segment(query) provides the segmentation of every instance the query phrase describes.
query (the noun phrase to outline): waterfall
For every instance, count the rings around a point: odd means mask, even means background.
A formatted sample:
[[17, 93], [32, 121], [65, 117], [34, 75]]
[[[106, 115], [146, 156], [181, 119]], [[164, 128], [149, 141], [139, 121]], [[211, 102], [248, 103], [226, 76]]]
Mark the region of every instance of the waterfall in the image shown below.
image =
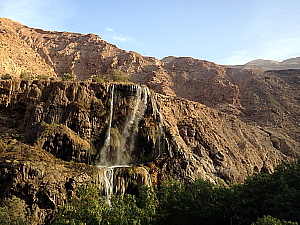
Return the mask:
[[115, 168], [120, 169], [124, 169], [131, 166], [127, 166], [123, 165], [125, 166], [97, 166], [98, 170], [97, 176], [96, 178], [96, 182], [103, 195], [108, 197], [108, 201], [111, 196], [116, 192], [120, 193], [125, 194], [126, 185], [124, 179], [120, 181], [118, 174], [114, 174], [119, 172], [115, 170]]
[[162, 116], [159, 110], [158, 111], [157, 100], [157, 94], [155, 94], [155, 98], [154, 96], [152, 100], [153, 114], [155, 114], [155, 118], [158, 123], [158, 131], [157, 135], [156, 148], [158, 152], [157, 157], [158, 158], [160, 158], [162, 154], [161, 149], [162, 140], [163, 130], [163, 121]]
[[[137, 85], [130, 85], [129, 87], [130, 93], [135, 93], [134, 97], [127, 96], [129, 99], [128, 105], [124, 105], [128, 108], [125, 122], [122, 126], [118, 124], [118, 126], [113, 123], [113, 116], [116, 110], [118, 110], [114, 103], [117, 103], [118, 101], [123, 102], [115, 96], [119, 86], [115, 84], [111, 84], [110, 93], [110, 109], [108, 123], [108, 127], [106, 132], [105, 139], [103, 146], [100, 152], [100, 159], [97, 165], [104, 166], [127, 165], [130, 163], [130, 156], [134, 148], [134, 144], [136, 136], [138, 132], [138, 127], [139, 123], [143, 117], [147, 106], [148, 96], [148, 89], [144, 87]], [[112, 135], [112, 130], [114, 130], [114, 135]], [[111, 146], [113, 142], [115, 145]]]
[[106, 195], [109, 197], [113, 194], [114, 180], [114, 168], [112, 167], [106, 167], [105, 174], [106, 191]]
[[[125, 193], [126, 184], [124, 183], [126, 179], [122, 179], [119, 177], [115, 181], [116, 172], [115, 167], [123, 168], [128, 167], [132, 160], [131, 156], [134, 150], [136, 138], [139, 131], [139, 124], [144, 117], [150, 119], [155, 125], [156, 139], [155, 148], [157, 152], [157, 157], [161, 157], [161, 146], [163, 131], [163, 122], [162, 117], [158, 109], [156, 95], [150, 94], [150, 90], [146, 87], [135, 85], [111, 84], [108, 89], [110, 92], [109, 103], [109, 109], [107, 129], [105, 135], [105, 139], [99, 155], [100, 159], [98, 159], [97, 166], [99, 169], [99, 175], [98, 180], [99, 186], [106, 196], [111, 196], [116, 190], [120, 193]], [[150, 114], [145, 117], [146, 110], [149, 103], [152, 104], [153, 114]]]
[[109, 198], [113, 193], [114, 183], [114, 167], [98, 166], [97, 182], [99, 189], [103, 191], [103, 194]]
[[129, 114], [126, 121], [123, 129], [121, 135], [120, 145], [117, 151], [117, 163], [125, 164], [129, 162], [128, 158], [133, 150], [134, 146], [134, 142], [136, 137], [136, 135], [138, 132], [138, 125], [141, 119], [143, 118], [147, 104], [148, 97], [147, 88], [135, 85], [134, 87], [135, 87], [136, 92], [135, 101], [130, 105], [133, 105], [133, 108]]
[[110, 109], [107, 132], [106, 131], [105, 140], [103, 146], [100, 152], [100, 165], [105, 165], [108, 163], [107, 160], [107, 154], [110, 147], [111, 135], [111, 129], [113, 116], [114, 106], [114, 89], [115, 87], [113, 83], [110, 87], [111, 87], [110, 94]]

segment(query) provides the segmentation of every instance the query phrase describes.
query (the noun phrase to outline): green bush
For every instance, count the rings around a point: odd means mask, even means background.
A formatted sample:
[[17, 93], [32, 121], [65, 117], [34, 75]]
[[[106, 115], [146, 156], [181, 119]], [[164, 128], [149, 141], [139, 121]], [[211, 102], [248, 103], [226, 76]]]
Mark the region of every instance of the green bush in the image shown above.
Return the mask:
[[157, 218], [158, 224], [199, 224], [199, 220], [203, 224], [229, 224], [232, 210], [229, 203], [231, 202], [232, 196], [232, 192], [223, 186], [212, 184], [211, 182], [200, 179], [191, 184], [186, 184], [176, 181], [167, 182], [157, 189], [157, 196], [159, 203]]
[[101, 83], [110, 82], [106, 79], [105, 75], [93, 75], [92, 78], [93, 83], [94, 82]]
[[287, 221], [283, 220], [280, 220], [276, 218], [272, 217], [268, 215], [269, 216], [263, 216], [263, 217], [258, 219], [256, 223], [252, 223], [252, 225], [298, 225], [298, 223], [296, 222]]
[[51, 225], [66, 224], [84, 224], [88, 225], [101, 224], [116, 224], [120, 225], [139, 224], [150, 224], [149, 216], [151, 216], [151, 212], [148, 212], [149, 208], [146, 200], [142, 201], [144, 203], [144, 207], [138, 207], [137, 199], [134, 195], [116, 196], [114, 195], [109, 199], [106, 197], [99, 196], [100, 191], [98, 189], [95, 185], [91, 185], [87, 186], [80, 186], [77, 193], [77, 197], [74, 197], [69, 201], [59, 208], [59, 211]]
[[299, 162], [283, 163], [278, 166], [273, 174], [255, 174], [244, 181], [244, 184], [233, 187], [236, 197], [235, 209], [240, 218], [249, 224], [253, 221], [254, 218], [259, 218], [266, 214], [277, 218], [299, 222], [300, 222], [300, 206], [299, 202], [300, 196], [300, 163]]
[[5, 199], [2, 207], [0, 207], [0, 224], [19, 225], [27, 225], [32, 224], [29, 222], [30, 218], [29, 210], [27, 207], [24, 200], [22, 200], [15, 196], [13, 196], [10, 198]]
[[51, 77], [50, 76], [46, 75], [38, 75], [37, 74], [36, 79], [41, 80], [47, 80]]
[[65, 73], [64, 73], [62, 79], [64, 81], [74, 81], [78, 78], [77, 77], [75, 74]]
[[95, 82], [101, 83], [110, 82], [129, 82], [129, 75], [119, 70], [114, 69], [111, 73], [103, 75], [96, 75], [92, 76], [92, 81]]
[[20, 79], [24, 80], [28, 80], [32, 79], [32, 74], [33, 73], [29, 72], [22, 71], [20, 75]]
[[12, 78], [12, 76], [10, 74], [6, 73], [7, 74], [2, 74], [1, 77], [2, 80], [7, 80]]

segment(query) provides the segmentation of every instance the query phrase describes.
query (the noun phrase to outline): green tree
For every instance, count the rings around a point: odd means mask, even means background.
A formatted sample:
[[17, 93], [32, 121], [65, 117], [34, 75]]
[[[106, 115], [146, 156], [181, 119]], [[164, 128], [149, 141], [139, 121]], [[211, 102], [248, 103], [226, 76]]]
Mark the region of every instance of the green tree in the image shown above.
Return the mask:
[[259, 218], [265, 215], [275, 216], [276, 218], [300, 222], [300, 186], [299, 182], [300, 178], [300, 163], [298, 162], [287, 163], [285, 162], [278, 166], [273, 174], [255, 174], [244, 181], [244, 184], [233, 187], [234, 192], [237, 200], [234, 206], [235, 210], [243, 222], [250, 224], [255, 218]]
[[263, 216], [263, 217], [258, 219], [256, 223], [252, 223], [252, 225], [298, 225], [298, 223], [296, 222], [287, 221], [283, 220], [280, 220], [276, 218], [272, 217], [268, 215], [269, 216]]
[[191, 184], [185, 184], [175, 181], [167, 182], [157, 189], [157, 195], [159, 203], [158, 212], [158, 224], [199, 224], [199, 220], [203, 224], [224, 224], [229, 223], [231, 216], [231, 210], [229, 202], [230, 202], [233, 195], [229, 189], [222, 186], [212, 184], [211, 182], [200, 179]]
[[59, 207], [59, 211], [54, 220], [52, 224], [58, 225], [59, 224], [85, 224], [87, 225], [102, 224], [106, 225], [111, 224], [126, 225], [149, 224], [150, 220], [151, 212], [149, 213], [147, 207], [139, 207], [137, 198], [132, 195], [123, 195], [117, 196], [113, 195], [109, 200], [107, 197], [103, 197], [99, 195], [100, 191], [98, 189], [95, 185], [91, 185], [87, 186], [80, 186], [77, 193], [77, 197], [74, 197], [69, 201], [62, 206]]
[[26, 225], [31, 223], [29, 221], [30, 217], [29, 210], [26, 204], [25, 205], [25, 201], [15, 196], [13, 196], [10, 198], [5, 199], [2, 207], [0, 207], [0, 224], [19, 225]]

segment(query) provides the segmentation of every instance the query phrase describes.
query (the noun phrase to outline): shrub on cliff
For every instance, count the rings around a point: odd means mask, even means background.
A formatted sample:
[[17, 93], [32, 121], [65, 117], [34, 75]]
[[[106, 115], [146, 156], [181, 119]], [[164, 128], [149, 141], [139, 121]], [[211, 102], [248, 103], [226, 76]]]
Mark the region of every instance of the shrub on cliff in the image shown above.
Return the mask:
[[1, 77], [2, 80], [7, 80], [12, 78], [12, 76], [10, 74], [6, 73], [7, 74], [2, 74]]
[[35, 78], [39, 80], [49, 80], [50, 76], [46, 75], [37, 75]]
[[23, 71], [20, 73], [20, 79], [25, 80], [31, 80], [32, 78], [32, 73], [31, 72]]
[[62, 80], [65, 81], [75, 81], [77, 78], [78, 77], [74, 74], [68, 73], [64, 73], [62, 77]]
[[114, 70], [111, 71], [111, 73], [102, 75], [96, 75], [92, 76], [92, 81], [95, 82], [101, 83], [110, 82], [128, 82], [129, 80], [129, 75], [119, 70], [114, 69]]

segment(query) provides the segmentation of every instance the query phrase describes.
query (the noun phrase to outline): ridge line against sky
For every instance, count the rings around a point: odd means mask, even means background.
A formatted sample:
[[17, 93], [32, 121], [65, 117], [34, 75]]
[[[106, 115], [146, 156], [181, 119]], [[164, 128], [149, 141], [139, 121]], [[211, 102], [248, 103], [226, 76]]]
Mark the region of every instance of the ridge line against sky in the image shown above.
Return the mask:
[[220, 64], [228, 64], [232, 65], [243, 64], [255, 59], [267, 59], [279, 61], [289, 58], [300, 56], [300, 5], [299, 0], [216, 0], [209, 1], [203, 0], [167, 0], [163, 1], [153, 0], [65, 0], [0, 0], [0, 17], [8, 18], [30, 27], [54, 31], [62, 31], [84, 33], [95, 33], [108, 42], [128, 51], [134, 51], [146, 56], [152, 56], [160, 59], [167, 56], [189, 56], [194, 58], [207, 60]]

